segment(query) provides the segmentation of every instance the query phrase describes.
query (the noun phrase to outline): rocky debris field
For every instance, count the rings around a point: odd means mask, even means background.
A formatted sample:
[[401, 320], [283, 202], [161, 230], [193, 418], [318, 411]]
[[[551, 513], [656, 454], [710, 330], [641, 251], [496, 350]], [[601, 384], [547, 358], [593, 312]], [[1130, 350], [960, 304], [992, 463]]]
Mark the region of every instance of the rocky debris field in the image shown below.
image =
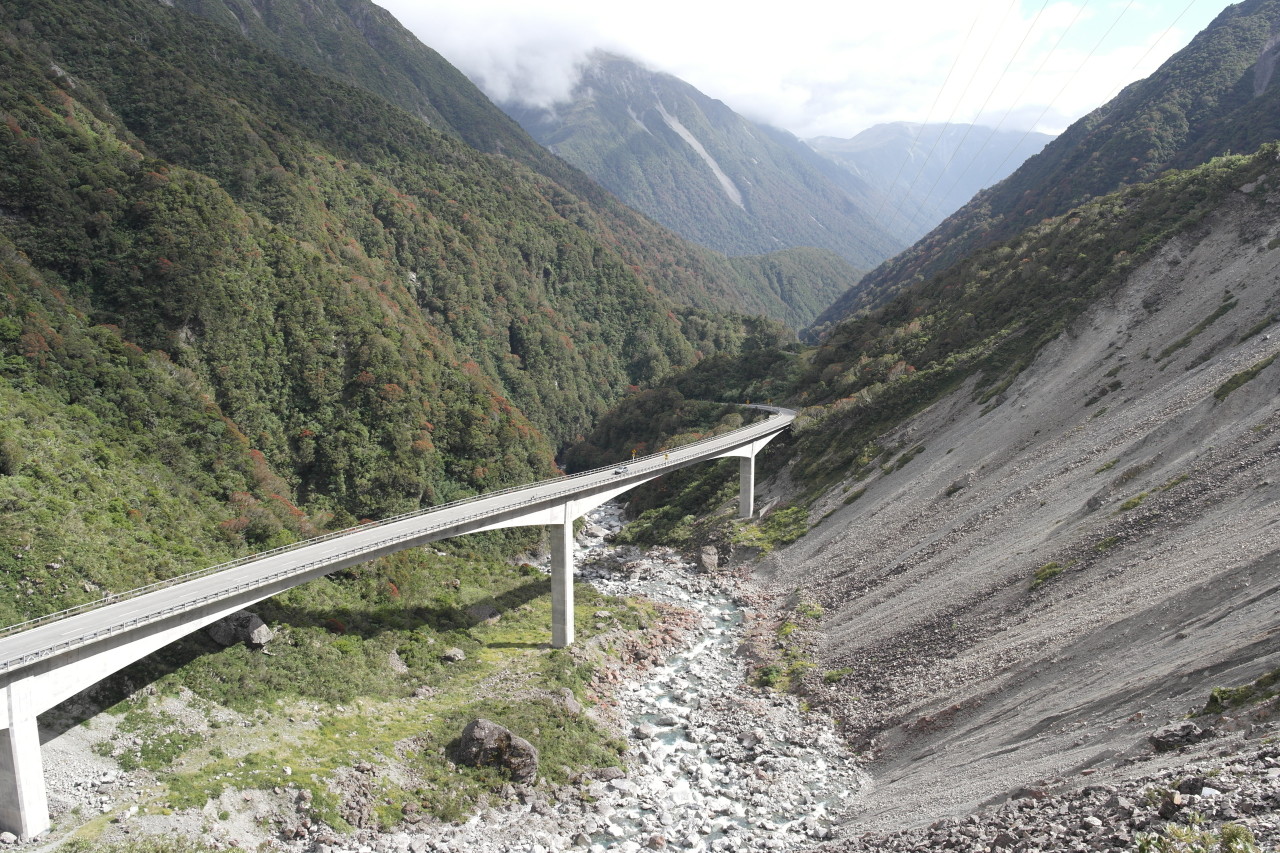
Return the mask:
[[1172, 848], [1176, 850], [1218, 850], [1223, 839], [1251, 838], [1262, 850], [1274, 850], [1280, 842], [1280, 748], [1274, 744], [1220, 750], [1226, 754], [1151, 775], [1142, 775], [1113, 784], [1094, 784], [1055, 795], [1038, 788], [1022, 789], [1014, 799], [970, 815], [939, 820], [927, 826], [894, 833], [877, 833], [852, 837], [820, 849], [850, 853], [868, 851], [1009, 851], [1015, 853], [1045, 851], [1130, 851], [1146, 836], [1153, 840], [1179, 838], [1202, 846]]

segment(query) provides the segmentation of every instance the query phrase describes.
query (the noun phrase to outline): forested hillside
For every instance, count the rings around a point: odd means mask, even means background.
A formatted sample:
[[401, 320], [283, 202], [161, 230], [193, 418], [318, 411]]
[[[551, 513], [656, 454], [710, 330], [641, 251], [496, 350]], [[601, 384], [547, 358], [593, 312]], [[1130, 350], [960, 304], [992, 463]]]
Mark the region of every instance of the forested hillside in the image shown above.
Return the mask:
[[1059, 215], [1084, 201], [1133, 183], [1149, 180], [1169, 169], [1191, 167], [1220, 154], [1250, 152], [1280, 134], [1280, 90], [1272, 76], [1277, 48], [1272, 35], [1280, 21], [1280, 3], [1275, 0], [1246, 0], [1225, 9], [1210, 25], [1152, 75], [1125, 88], [1118, 96], [1078, 121], [1000, 184], [979, 194], [911, 248], [877, 268], [821, 315], [812, 328], [819, 334], [851, 312], [889, 298], [897, 289], [933, 276], [979, 248], [1010, 238], [1047, 217]]
[[[242, 35], [261, 46], [299, 62], [316, 73], [370, 91], [475, 148], [519, 161], [559, 186], [547, 196], [570, 219], [621, 254], [627, 263], [644, 269], [644, 278], [674, 301], [705, 309], [746, 311], [780, 319], [797, 329], [804, 327], [838, 295], [856, 283], [863, 270], [832, 262], [824, 253], [792, 253], [782, 259], [767, 255], [735, 258], [731, 265], [724, 256], [682, 239], [621, 202], [584, 173], [540, 145], [456, 69], [370, 0], [176, 0], [176, 4]], [[778, 288], [776, 270], [785, 265], [792, 285]], [[760, 251], [769, 252], [782, 246], [769, 242]]]
[[[53, 557], [84, 550], [80, 543], [121, 523], [137, 526], [150, 551], [121, 562], [138, 570], [113, 572], [112, 585], [143, 581], [210, 562], [222, 550], [276, 543], [323, 526], [395, 512], [553, 473], [554, 449], [583, 431], [625, 391], [753, 336], [780, 334], [774, 325], [690, 306], [727, 304], [720, 296], [691, 288], [678, 302], [663, 293], [695, 279], [671, 253], [625, 258], [588, 204], [511, 159], [483, 154], [362, 90], [324, 78], [180, 9], [143, 1], [106, 5], [84, 0], [32, 0], [0, 8], [0, 221], [6, 288], [0, 311], [5, 407], [5, 560], [18, 560], [32, 543]], [[15, 603], [18, 616], [89, 595], [63, 573], [59, 595], [45, 588]], [[70, 502], [111, 506], [72, 525], [61, 524]], [[170, 531], [179, 503], [191, 503], [190, 516]], [[141, 459], [165, 472], [142, 476], [133, 467]]]

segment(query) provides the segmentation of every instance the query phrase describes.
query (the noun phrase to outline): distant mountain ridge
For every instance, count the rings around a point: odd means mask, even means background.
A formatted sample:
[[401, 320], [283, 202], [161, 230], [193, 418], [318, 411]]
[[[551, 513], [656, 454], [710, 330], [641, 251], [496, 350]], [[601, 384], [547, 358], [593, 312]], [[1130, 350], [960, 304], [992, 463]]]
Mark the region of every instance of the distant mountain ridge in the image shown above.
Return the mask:
[[600, 182], [626, 203], [690, 239], [732, 256], [759, 254], [797, 246], [813, 246], [834, 251], [855, 267], [867, 268], [901, 248], [903, 242], [869, 215], [875, 193], [866, 182], [821, 156], [788, 132], [750, 122], [673, 75], [653, 71], [628, 58], [597, 52], [587, 64], [569, 102], [546, 108], [507, 103], [502, 105], [535, 139]]
[[998, 185], [985, 190], [913, 246], [877, 268], [823, 313], [809, 331], [816, 336], [858, 309], [882, 303], [901, 288], [933, 276], [982, 247], [1007, 239], [1040, 221], [1126, 185], [1146, 181], [1170, 169], [1186, 169], [1228, 152], [1249, 152], [1280, 136], [1280, 89], [1272, 75], [1280, 47], [1275, 36], [1280, 27], [1280, 0], [1247, 0], [1226, 8], [1209, 26], [1147, 78], [1127, 86], [1118, 96], [1078, 121]]
[[911, 240], [917, 239], [971, 199], [979, 190], [1004, 178], [1053, 139], [1053, 135], [1029, 131], [1004, 130], [978, 125], [895, 122], [873, 126], [849, 139], [823, 136], [805, 140], [813, 149], [848, 169], [882, 194], [881, 214], [902, 218]]

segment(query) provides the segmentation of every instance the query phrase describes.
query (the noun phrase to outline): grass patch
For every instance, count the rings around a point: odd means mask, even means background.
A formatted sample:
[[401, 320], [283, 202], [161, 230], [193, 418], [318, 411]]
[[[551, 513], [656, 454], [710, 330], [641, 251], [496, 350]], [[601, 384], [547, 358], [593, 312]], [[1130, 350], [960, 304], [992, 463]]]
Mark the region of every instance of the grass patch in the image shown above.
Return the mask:
[[[399, 822], [406, 804], [445, 822], [467, 818], [504, 779], [497, 772], [453, 767], [447, 746], [472, 718], [483, 716], [507, 726], [539, 748], [544, 776], [556, 784], [587, 768], [617, 765], [623, 745], [585, 716], [574, 716], [546, 696], [565, 686], [581, 698], [594, 673], [595, 661], [550, 648], [550, 581], [538, 571], [496, 562], [435, 557], [436, 570], [395, 575], [395, 561], [384, 561], [351, 577], [313, 581], [312, 609], [300, 612], [276, 601], [291, 622], [277, 622], [271, 657], [240, 646], [201, 656], [153, 681], [161, 696], [189, 687], [200, 701], [220, 703], [243, 712], [242, 724], [186, 734], [152, 702], [126, 703], [118, 735], [126, 743], [141, 742], [118, 755], [121, 765], [153, 768], [167, 789], [159, 801], [175, 809], [198, 808], [224, 791], [293, 786], [310, 792], [310, 818], [344, 831], [350, 827], [344, 805], [330, 790], [330, 780], [359, 763], [404, 762], [423, 781], [406, 790], [375, 774], [366, 781], [376, 820], [387, 829]], [[583, 584], [575, 586], [575, 627], [581, 641], [615, 628], [636, 630], [658, 619], [652, 604], [610, 598]], [[467, 612], [474, 604], [495, 607], [500, 617], [491, 623]], [[440, 652], [452, 645], [465, 650], [466, 661], [443, 663]], [[432, 691], [429, 699], [408, 701], [403, 698], [422, 686]], [[342, 592], [349, 585], [364, 588], [363, 604]], [[316, 593], [334, 595], [333, 607], [315, 607]], [[109, 741], [99, 750], [121, 752]]]
[[797, 540], [808, 531], [808, 511], [801, 507], [789, 507], [776, 510], [757, 523], [738, 522], [736, 528], [730, 535], [730, 541], [739, 545], [758, 548], [764, 553], [768, 553], [775, 548], [787, 545]]
[[894, 464], [892, 470], [895, 471], [900, 470], [926, 449], [923, 445], [918, 445], [902, 454]]
[[862, 497], [866, 493], [867, 489], [866, 487], [862, 487], [849, 493], [843, 500], [843, 504], [847, 506], [853, 503]]
[[1056, 562], [1049, 562], [1037, 569], [1033, 576], [1031, 586], [1031, 590], [1035, 590], [1053, 578], [1059, 576], [1064, 570], [1064, 566]]
[[1114, 380], [1107, 385], [1095, 391], [1094, 394], [1087, 399], [1084, 404], [1085, 408], [1090, 407], [1098, 402], [1104, 397], [1113, 392], [1119, 390], [1122, 386], [1121, 380]]
[[1276, 360], [1277, 354], [1258, 362], [1249, 368], [1233, 375], [1215, 390], [1214, 395], [1215, 400], [1221, 402], [1235, 390], [1252, 380]]
[[1280, 322], [1280, 314], [1271, 314], [1245, 332], [1239, 340], [1239, 343], [1243, 343], [1264, 331], [1279, 320]]
[[827, 671], [823, 675], [823, 683], [830, 685], [837, 684], [853, 672], [852, 668], [846, 667]]
[[1123, 512], [1131, 510], [1137, 507], [1149, 496], [1149, 492], [1144, 492], [1127, 500], [1120, 505], [1118, 512]]
[[1118, 459], [1113, 459], [1097, 468], [1094, 473], [1099, 474], [1103, 473], [1113, 468], [1119, 461]]
[[1196, 811], [1185, 815], [1186, 825], [1169, 822], [1157, 833], [1138, 833], [1135, 837], [1136, 844], [1135, 853], [1260, 853], [1255, 838], [1247, 827], [1233, 823], [1224, 823], [1217, 833], [1205, 828], [1205, 821]]
[[1228, 710], [1254, 704], [1276, 696], [1280, 691], [1280, 669], [1276, 669], [1261, 676], [1250, 683], [1235, 687], [1218, 687], [1211, 690], [1209, 698], [1200, 714], [1219, 714]]
[[1119, 544], [1120, 540], [1118, 536], [1110, 536], [1101, 540], [1093, 546], [1096, 551], [1103, 552], [1109, 550]]

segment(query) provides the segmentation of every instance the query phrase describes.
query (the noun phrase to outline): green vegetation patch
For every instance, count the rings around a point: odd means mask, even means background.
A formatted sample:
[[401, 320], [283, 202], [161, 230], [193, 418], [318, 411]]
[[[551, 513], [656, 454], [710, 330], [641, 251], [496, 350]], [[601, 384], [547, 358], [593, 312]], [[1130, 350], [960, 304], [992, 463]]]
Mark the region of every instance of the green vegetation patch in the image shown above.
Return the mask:
[[768, 553], [775, 548], [793, 543], [808, 531], [808, 511], [802, 507], [788, 507], [773, 511], [758, 523], [740, 521], [729, 539], [735, 544], [758, 548], [764, 553]]
[[1169, 822], [1159, 832], [1139, 833], [1135, 836], [1135, 853], [1261, 853], [1251, 829], [1240, 824], [1224, 823], [1216, 833], [1206, 827], [1204, 818], [1196, 812], [1191, 812], [1183, 818], [1187, 824]]
[[1056, 562], [1049, 562], [1037, 569], [1033, 576], [1031, 586], [1031, 590], [1035, 590], [1053, 578], [1061, 574], [1064, 570], [1064, 566]]
[[1136, 508], [1149, 496], [1149, 492], [1143, 492], [1123, 502], [1118, 509], [1118, 512], [1124, 512]]
[[1158, 362], [1167, 358], [1179, 350], [1188, 346], [1201, 333], [1238, 304], [1237, 300], [1224, 296], [1224, 301], [1208, 316], [1182, 337], [1162, 350], [1154, 359]]
[[826, 671], [823, 675], [823, 682], [829, 685], [837, 684], [854, 671], [847, 667]]
[[1276, 669], [1261, 676], [1250, 683], [1235, 687], [1218, 687], [1211, 690], [1209, 698], [1200, 714], [1219, 714], [1231, 709], [1261, 702], [1280, 694], [1280, 669]]
[[1235, 390], [1252, 380], [1276, 360], [1277, 354], [1258, 362], [1249, 368], [1233, 375], [1216, 389], [1214, 393], [1215, 400], [1221, 402]]

